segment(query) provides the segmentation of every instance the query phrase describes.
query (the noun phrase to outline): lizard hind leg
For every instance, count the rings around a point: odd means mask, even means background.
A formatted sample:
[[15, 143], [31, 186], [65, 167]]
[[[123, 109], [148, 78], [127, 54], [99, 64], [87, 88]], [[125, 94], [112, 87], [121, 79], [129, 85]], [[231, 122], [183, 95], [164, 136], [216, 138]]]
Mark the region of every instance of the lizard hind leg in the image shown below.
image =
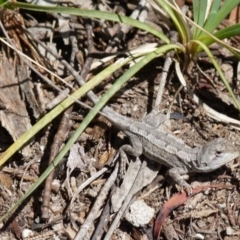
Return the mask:
[[147, 115], [142, 118], [141, 122], [142, 122], [148, 125], [156, 130], [163, 132], [169, 132], [169, 131], [171, 128], [170, 116], [168, 115], [166, 115], [158, 111], [154, 110]]
[[168, 119], [166, 115], [162, 113], [158, 112], [159, 113], [155, 112], [152, 112], [142, 118], [141, 121], [154, 128], [154, 129], [158, 129], [163, 124], [164, 124], [167, 119]]
[[183, 191], [184, 188], [187, 192], [189, 196], [190, 195], [192, 194], [192, 189], [191, 185], [186, 182], [182, 176], [183, 175], [188, 173], [189, 172], [185, 169], [180, 167], [176, 167], [169, 169], [168, 173], [169, 175], [174, 181], [175, 182], [180, 186]]

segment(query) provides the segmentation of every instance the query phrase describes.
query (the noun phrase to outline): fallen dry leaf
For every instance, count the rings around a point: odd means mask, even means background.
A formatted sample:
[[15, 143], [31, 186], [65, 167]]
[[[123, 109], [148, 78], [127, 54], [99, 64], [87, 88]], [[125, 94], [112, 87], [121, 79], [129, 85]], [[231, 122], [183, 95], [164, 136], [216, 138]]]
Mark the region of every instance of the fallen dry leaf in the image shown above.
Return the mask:
[[227, 185], [215, 184], [217, 185], [212, 185], [200, 186], [192, 189], [192, 194], [190, 195], [186, 195], [188, 194], [184, 191], [180, 193], [178, 193], [174, 195], [164, 204], [162, 208], [159, 212], [156, 219], [154, 226], [153, 233], [153, 239], [156, 240], [157, 240], [161, 231], [162, 225], [164, 221], [167, 217], [172, 211], [180, 206], [192, 197], [200, 192], [209, 188], [220, 188], [233, 187], [228, 185]]

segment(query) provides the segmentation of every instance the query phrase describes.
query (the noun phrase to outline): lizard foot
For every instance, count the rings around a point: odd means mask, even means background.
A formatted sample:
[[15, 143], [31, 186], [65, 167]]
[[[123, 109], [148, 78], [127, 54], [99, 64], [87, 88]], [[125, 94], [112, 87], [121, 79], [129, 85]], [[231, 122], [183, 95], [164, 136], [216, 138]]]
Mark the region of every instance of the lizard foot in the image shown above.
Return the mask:
[[190, 184], [189, 186], [189, 184], [185, 182], [185, 183], [181, 185], [181, 192], [186, 191], [187, 195], [188, 196], [192, 195], [193, 191], [192, 193], [192, 188]]

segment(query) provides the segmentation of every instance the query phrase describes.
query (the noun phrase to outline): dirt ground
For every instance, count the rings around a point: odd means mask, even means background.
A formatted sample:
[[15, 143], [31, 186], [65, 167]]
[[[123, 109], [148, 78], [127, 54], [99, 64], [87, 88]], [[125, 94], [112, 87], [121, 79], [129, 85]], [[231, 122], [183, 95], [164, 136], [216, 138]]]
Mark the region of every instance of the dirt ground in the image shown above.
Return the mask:
[[[78, 140], [56, 168], [53, 176], [46, 185], [50, 191], [46, 193], [42, 184], [17, 208], [11, 216], [0, 223], [1, 228], [0, 239], [89, 239], [138, 240], [153, 239], [153, 227], [159, 210], [166, 214], [164, 206], [172, 196], [179, 196], [171, 206], [171, 212], [167, 214], [159, 239], [240, 239], [240, 229], [239, 158], [211, 173], [191, 174], [187, 182], [194, 186], [203, 186], [215, 184], [215, 188], [209, 188], [187, 199], [185, 203], [180, 204], [182, 197], [179, 193], [180, 189], [173, 183], [167, 173], [168, 169], [141, 157], [142, 163], [146, 162], [156, 172], [156, 176], [145, 186], [132, 196], [131, 204], [138, 201], [137, 209], [128, 208], [129, 218], [125, 212], [116, 224], [114, 232], [109, 238], [105, 237], [117, 215], [113, 211], [111, 198], [123, 181], [119, 175], [104, 195], [102, 191], [113, 175], [117, 160], [114, 164], [108, 162], [115, 157], [120, 147], [129, 141], [125, 135], [117, 129], [102, 115], [98, 115], [85, 130]], [[96, 62], [114, 53], [124, 54], [126, 50], [145, 44], [155, 43], [161, 44], [160, 40], [145, 32], [129, 28], [124, 35], [118, 35], [119, 41], [111, 41], [124, 26], [101, 20], [89, 20], [78, 17], [55, 14], [40, 13], [21, 10], [8, 10], [1, 13], [3, 26], [17, 48], [13, 50], [1, 43], [0, 86], [0, 151], [4, 154], [9, 147], [53, 108], [53, 101], [61, 94], [52, 85], [56, 86], [62, 91], [68, 89], [72, 93], [71, 87], [78, 88], [77, 83], [63, 64], [47, 52], [39, 43], [44, 43], [57, 53], [87, 80], [104, 68], [104, 64], [88, 73], [87, 63], [89, 49]], [[0, 172], [0, 217], [4, 215], [12, 205], [16, 203], [45, 170], [48, 165], [49, 159], [53, 159], [72, 135], [87, 114], [87, 109], [75, 103], [71, 109], [56, 118], [43, 128], [2, 166]], [[218, 137], [226, 138], [239, 147], [239, 125], [216, 120], [208, 115], [202, 104], [198, 104], [184, 88], [176, 95], [180, 85], [173, 64], [167, 74], [167, 81], [159, 110], [166, 115], [169, 111], [174, 119], [170, 120], [169, 131], [193, 148]], [[153, 109], [166, 57], [158, 57], [139, 72], [109, 101], [109, 106], [117, 112], [126, 117], [139, 120]], [[239, 113], [224, 85], [207, 57], [202, 53], [184, 76], [189, 88], [206, 104], [220, 113], [240, 121]], [[211, 49], [236, 96], [239, 97], [239, 86], [238, 59], [218, 45], [213, 45]], [[140, 1], [103, 1], [80, 1], [84, 8], [115, 12], [129, 16]], [[16, 49], [22, 52], [68, 82], [62, 82], [34, 63], [33, 67], [51, 82], [46, 81], [29, 67], [16, 53]], [[110, 88], [114, 81], [126, 71], [128, 65], [117, 71], [93, 90], [100, 98]], [[147, 21], [159, 27], [167, 34], [166, 23], [150, 8], [147, 14]], [[86, 236], [75, 238], [81, 228], [87, 221]], [[227, 41], [235, 48], [239, 48], [239, 36]], [[232, 23], [237, 19], [226, 19], [220, 28]], [[90, 26], [94, 49], [89, 48], [91, 38], [87, 32]], [[137, 226], [133, 219], [139, 217], [143, 223]], [[85, 96], [81, 101], [93, 106]], [[190, 1], [178, 1], [190, 6]], [[31, 35], [38, 39], [38, 43], [34, 41]], [[191, 17], [191, 6], [187, 13]], [[136, 161], [131, 156], [129, 162]], [[131, 215], [136, 210], [136, 216]]]

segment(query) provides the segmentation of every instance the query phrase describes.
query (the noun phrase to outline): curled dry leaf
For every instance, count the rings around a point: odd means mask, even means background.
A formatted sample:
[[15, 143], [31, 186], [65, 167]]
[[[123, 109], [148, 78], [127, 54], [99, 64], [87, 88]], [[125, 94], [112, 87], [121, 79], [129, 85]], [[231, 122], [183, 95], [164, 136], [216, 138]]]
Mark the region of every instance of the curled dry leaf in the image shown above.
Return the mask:
[[162, 225], [165, 220], [167, 217], [172, 211], [180, 206], [193, 196], [200, 192], [205, 190], [209, 188], [218, 188], [233, 187], [219, 184], [214, 184], [216, 185], [212, 185], [200, 186], [192, 189], [192, 193], [191, 195], [187, 195], [187, 194], [185, 191], [180, 193], [178, 193], [173, 196], [164, 204], [162, 208], [159, 212], [156, 219], [154, 226], [153, 233], [153, 239], [156, 240], [157, 240], [161, 231]]

